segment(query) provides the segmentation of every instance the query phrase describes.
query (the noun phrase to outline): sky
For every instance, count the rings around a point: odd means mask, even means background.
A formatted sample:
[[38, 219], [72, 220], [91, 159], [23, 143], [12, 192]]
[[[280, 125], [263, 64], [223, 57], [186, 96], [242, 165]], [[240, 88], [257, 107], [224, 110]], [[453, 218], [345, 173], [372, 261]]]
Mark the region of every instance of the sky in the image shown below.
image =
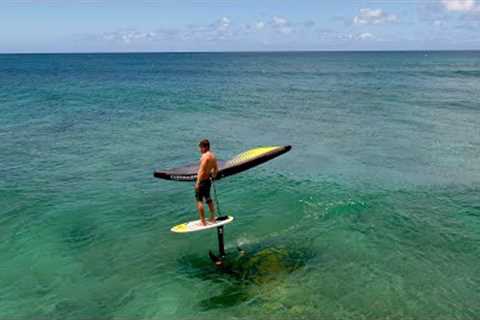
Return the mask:
[[0, 53], [29, 52], [118, 52], [183, 51], [260, 51], [293, 50], [451, 50], [480, 49], [480, 0], [393, 0], [373, 1], [349, 0], [145, 0], [0, 0]]

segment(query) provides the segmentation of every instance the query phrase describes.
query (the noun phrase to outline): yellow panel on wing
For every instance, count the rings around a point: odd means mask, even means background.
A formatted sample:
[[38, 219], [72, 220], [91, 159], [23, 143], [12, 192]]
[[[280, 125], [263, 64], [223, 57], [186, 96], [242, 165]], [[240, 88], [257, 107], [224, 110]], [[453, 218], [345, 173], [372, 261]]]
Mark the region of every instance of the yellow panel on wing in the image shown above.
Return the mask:
[[263, 155], [271, 152], [279, 148], [281, 148], [277, 146], [273, 146], [269, 147], [260, 147], [249, 150], [238, 155], [229, 161], [230, 164], [235, 164], [239, 162], [248, 161]]

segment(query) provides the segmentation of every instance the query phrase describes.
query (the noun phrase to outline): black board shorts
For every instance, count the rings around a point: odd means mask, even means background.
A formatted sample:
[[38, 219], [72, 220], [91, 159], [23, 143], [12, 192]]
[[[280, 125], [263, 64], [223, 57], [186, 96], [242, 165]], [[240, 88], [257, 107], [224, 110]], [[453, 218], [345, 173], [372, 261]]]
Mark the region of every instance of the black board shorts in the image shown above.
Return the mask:
[[210, 180], [203, 180], [199, 182], [199, 186], [198, 190], [195, 190], [195, 197], [198, 202], [202, 202], [204, 199], [208, 203], [212, 201], [210, 196], [211, 182]]

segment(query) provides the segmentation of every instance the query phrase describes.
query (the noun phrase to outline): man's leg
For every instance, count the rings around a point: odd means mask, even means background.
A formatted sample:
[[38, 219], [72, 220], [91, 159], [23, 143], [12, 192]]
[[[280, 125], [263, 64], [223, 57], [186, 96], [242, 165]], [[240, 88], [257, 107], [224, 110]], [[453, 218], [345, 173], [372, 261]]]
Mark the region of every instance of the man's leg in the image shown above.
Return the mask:
[[204, 195], [209, 208], [210, 214], [210, 216], [209, 221], [213, 223], [216, 221], [215, 208], [215, 207], [211, 198], [210, 194], [211, 184], [210, 180], [207, 180], [209, 181], [205, 184]]
[[202, 201], [197, 201], [196, 203], [200, 218], [202, 224], [205, 226], [207, 225], [205, 218], [204, 206]]
[[212, 200], [210, 199], [208, 199], [207, 202], [209, 208], [210, 214], [209, 222], [215, 222], [216, 220], [216, 213], [214, 204]]

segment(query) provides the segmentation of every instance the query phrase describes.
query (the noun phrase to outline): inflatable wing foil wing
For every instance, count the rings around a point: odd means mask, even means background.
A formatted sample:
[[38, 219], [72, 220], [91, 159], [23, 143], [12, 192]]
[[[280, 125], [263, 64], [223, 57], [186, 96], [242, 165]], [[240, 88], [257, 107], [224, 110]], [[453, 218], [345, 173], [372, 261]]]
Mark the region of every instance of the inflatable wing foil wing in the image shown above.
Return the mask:
[[[271, 146], [269, 147], [260, 147], [249, 150], [238, 155], [227, 161], [218, 160], [219, 170], [216, 180], [239, 173], [259, 165], [277, 157], [291, 150], [291, 146]], [[155, 177], [168, 180], [181, 181], [194, 181], [196, 178], [198, 170], [198, 165], [192, 165], [184, 166], [163, 171], [161, 169], [154, 172]]]

